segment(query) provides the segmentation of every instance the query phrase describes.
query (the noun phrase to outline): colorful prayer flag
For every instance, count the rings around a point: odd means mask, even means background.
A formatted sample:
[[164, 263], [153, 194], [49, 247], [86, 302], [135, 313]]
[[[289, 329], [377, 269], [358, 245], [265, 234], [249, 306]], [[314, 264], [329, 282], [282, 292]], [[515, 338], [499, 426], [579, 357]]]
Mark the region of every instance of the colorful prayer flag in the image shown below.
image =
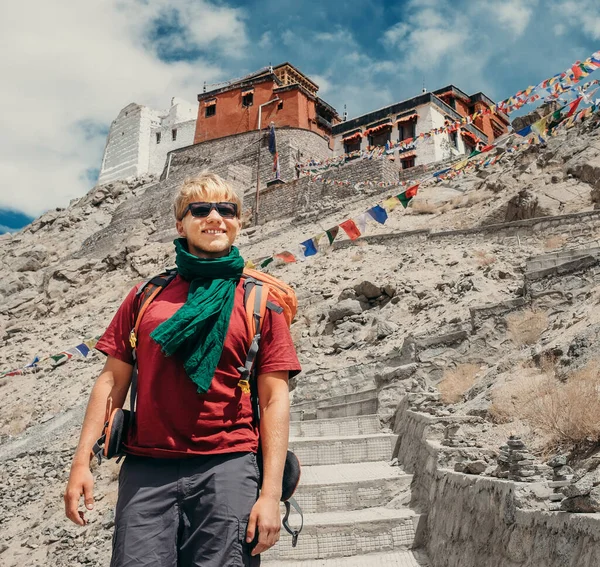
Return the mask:
[[286, 263], [291, 263], [296, 262], [296, 258], [292, 253], [288, 251], [284, 251], [284, 252], [277, 254], [274, 255], [274, 258], [279, 259]]
[[398, 206], [400, 202], [397, 196], [392, 196], [383, 201], [383, 204], [390, 212], [394, 210], [394, 208]]
[[397, 195], [397, 196], [404, 208], [406, 208], [411, 200], [417, 194], [419, 185], [418, 184], [409, 188], [404, 192]]
[[336, 226], [326, 230], [326, 234], [328, 238], [330, 246], [334, 241], [338, 234], [339, 230], [339, 226]]
[[366, 226], [368, 217], [367, 213], [363, 213], [357, 217], [354, 221], [360, 232], [360, 234], [364, 234], [366, 231]]
[[388, 217], [387, 213], [384, 208], [379, 205], [374, 206], [366, 212], [376, 221], [381, 224], [385, 224]]
[[318, 250], [317, 249], [314, 239], [309, 239], [305, 241], [300, 244], [304, 247], [304, 256], [308, 257], [316, 254]]
[[352, 219], [348, 219], [339, 225], [346, 233], [351, 240], [357, 239], [361, 234], [358, 228]]
[[90, 349], [86, 344], [82, 343], [78, 345], [75, 348], [78, 352], [80, 354], [84, 357], [87, 357], [90, 351]]
[[260, 267], [263, 268], [267, 267], [268, 265], [274, 261], [274, 258], [272, 257], [268, 257], [260, 263]]
[[569, 109], [568, 113], [567, 113], [566, 117], [569, 117], [574, 114], [582, 99], [582, 97], [579, 97], [573, 101], [568, 105]]

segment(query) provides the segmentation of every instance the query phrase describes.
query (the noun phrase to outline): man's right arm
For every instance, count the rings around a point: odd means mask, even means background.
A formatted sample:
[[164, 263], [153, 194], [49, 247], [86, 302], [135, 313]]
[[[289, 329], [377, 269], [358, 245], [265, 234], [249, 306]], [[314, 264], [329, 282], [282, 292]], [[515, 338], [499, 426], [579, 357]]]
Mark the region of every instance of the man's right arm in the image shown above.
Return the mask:
[[103, 370], [92, 390], [83, 423], [79, 441], [72, 463], [69, 479], [64, 496], [66, 516], [75, 523], [82, 526], [86, 523], [83, 512], [78, 511], [80, 498], [83, 494], [86, 508], [91, 510], [93, 506], [93, 478], [90, 468], [90, 455], [94, 444], [101, 435], [105, 419], [105, 413], [108, 399], [112, 398], [112, 408], [119, 408], [123, 406], [131, 379], [133, 366], [109, 355]]

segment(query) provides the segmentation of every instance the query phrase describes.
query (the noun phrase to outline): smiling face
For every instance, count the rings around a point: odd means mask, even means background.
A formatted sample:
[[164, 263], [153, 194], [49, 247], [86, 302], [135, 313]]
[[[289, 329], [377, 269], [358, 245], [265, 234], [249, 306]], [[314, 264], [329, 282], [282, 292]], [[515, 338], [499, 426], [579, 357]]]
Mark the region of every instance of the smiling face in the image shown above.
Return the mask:
[[175, 201], [176, 227], [179, 235], [187, 240], [189, 252], [201, 258], [216, 258], [228, 255], [241, 227], [240, 217], [223, 218], [214, 207], [206, 217], [194, 217], [189, 210], [181, 217], [188, 204], [192, 202], [234, 202], [238, 204], [238, 216], [242, 207], [238, 197], [229, 185], [219, 177], [213, 174], [204, 174], [195, 179], [185, 182], [180, 191]]

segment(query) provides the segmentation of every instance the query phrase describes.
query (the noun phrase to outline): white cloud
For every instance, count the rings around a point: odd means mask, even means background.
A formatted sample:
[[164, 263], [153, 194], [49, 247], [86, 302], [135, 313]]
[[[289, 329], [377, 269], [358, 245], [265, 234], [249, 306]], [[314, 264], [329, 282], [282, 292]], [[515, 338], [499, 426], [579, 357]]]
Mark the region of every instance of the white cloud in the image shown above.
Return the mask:
[[272, 33], [269, 31], [265, 32], [264, 32], [258, 42], [258, 44], [259, 48], [264, 49], [270, 49], [272, 46]]
[[496, 22], [516, 36], [521, 36], [526, 30], [532, 16], [533, 9], [538, 1], [529, 0], [526, 5], [520, 0], [503, 0], [500, 2], [492, 0], [488, 5], [482, 8], [490, 13]]
[[148, 42], [148, 33], [169, 10], [177, 12], [181, 26], [181, 47], [212, 50], [213, 55], [239, 56], [247, 42], [243, 14], [237, 10], [212, 5], [205, 0], [124, 0], [104, 0], [100, 2], [71, 2], [65, 0], [37, 4], [34, 11], [27, 2], [13, 3], [3, 10], [3, 17], [0, 21], [0, 34], [11, 50], [0, 50], [0, 69], [4, 79], [0, 95], [2, 139], [0, 143], [0, 206], [36, 215], [49, 208], [68, 205], [69, 199], [83, 195], [91, 187], [85, 176], [86, 170], [99, 166], [105, 139], [104, 131], [122, 108], [132, 101], [163, 109], [174, 94], [193, 102], [204, 80], [211, 82], [222, 77], [224, 71], [204, 61], [165, 63], [158, 58], [157, 49], [163, 46]]
[[579, 29], [581, 33], [590, 37], [596, 40], [600, 39], [600, 6], [596, 0], [579, 0], [576, 2], [568, 0], [564, 2], [560, 0], [552, 4], [552, 9], [562, 20]]
[[408, 24], [404, 22], [398, 22], [390, 28], [384, 33], [384, 43], [390, 42], [397, 45], [406, 38], [410, 31], [410, 28]]

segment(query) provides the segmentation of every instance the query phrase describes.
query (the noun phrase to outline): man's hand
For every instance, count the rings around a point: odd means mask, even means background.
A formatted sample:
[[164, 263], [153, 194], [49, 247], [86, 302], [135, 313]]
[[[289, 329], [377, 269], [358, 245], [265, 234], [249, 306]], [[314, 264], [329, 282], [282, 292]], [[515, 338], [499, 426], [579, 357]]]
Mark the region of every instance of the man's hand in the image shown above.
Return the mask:
[[78, 510], [80, 497], [84, 496], [85, 507], [89, 510], [92, 510], [94, 505], [93, 492], [94, 478], [88, 465], [73, 463], [71, 469], [68, 483], [64, 494], [65, 510], [66, 516], [73, 522], [78, 525], [83, 526], [87, 523], [84, 517], [84, 512]]
[[252, 542], [255, 536], [256, 530], [258, 530], [259, 538], [257, 544], [252, 551], [252, 556], [258, 555], [271, 547], [278, 541], [280, 536], [281, 522], [279, 503], [277, 499], [262, 494], [252, 508], [248, 524], [246, 539], [248, 543]]

